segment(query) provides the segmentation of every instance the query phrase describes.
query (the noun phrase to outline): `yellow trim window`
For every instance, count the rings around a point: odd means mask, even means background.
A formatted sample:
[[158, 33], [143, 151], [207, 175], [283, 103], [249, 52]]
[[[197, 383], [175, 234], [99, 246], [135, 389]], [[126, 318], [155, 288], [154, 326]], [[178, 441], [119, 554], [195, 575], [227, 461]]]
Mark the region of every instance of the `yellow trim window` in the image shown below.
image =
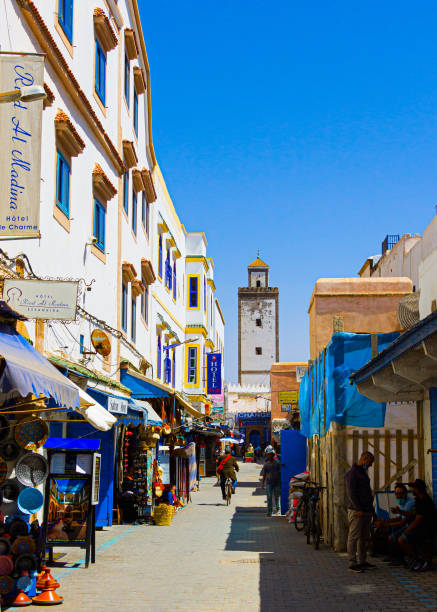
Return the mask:
[[189, 386], [198, 386], [200, 377], [199, 358], [199, 352], [200, 348], [199, 345], [186, 345], [185, 359], [186, 363], [185, 362], [186, 384]]
[[200, 275], [187, 275], [187, 310], [199, 310], [200, 308], [199, 292], [200, 280]]

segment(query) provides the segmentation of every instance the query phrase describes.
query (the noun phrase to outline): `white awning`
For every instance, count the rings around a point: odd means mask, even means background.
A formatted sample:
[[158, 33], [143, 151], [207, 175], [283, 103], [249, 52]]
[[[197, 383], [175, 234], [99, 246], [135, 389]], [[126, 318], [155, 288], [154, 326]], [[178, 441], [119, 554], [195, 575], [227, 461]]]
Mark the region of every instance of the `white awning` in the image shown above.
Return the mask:
[[84, 418], [91, 425], [95, 428], [101, 431], [109, 431], [117, 421], [117, 418], [112, 415], [109, 411], [83, 390], [79, 386], [80, 408], [76, 409]]
[[142, 408], [147, 411], [148, 417], [147, 422], [151, 425], [158, 425], [162, 424], [162, 420], [156, 412], [148, 401], [135, 399], [135, 403], [137, 404]]

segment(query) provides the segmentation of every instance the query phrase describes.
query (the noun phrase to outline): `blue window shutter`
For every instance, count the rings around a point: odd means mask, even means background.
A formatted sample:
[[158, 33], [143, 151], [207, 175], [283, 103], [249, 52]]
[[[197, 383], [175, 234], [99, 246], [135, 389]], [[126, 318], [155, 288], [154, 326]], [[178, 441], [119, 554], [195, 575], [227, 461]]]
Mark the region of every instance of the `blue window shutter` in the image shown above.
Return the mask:
[[95, 238], [99, 239], [99, 212], [97, 202], [95, 199], [94, 204], [94, 219], [93, 230], [93, 234]]
[[134, 118], [133, 116], [134, 129], [137, 136], [138, 136], [138, 95], [135, 88], [134, 89], [134, 106], [133, 110]]
[[143, 189], [142, 194], [142, 223], [145, 228], [145, 192]]
[[98, 40], [96, 38], [96, 56], [95, 79], [95, 88], [98, 95], [102, 103], [105, 104], [106, 92], [106, 55], [103, 50]]
[[102, 250], [106, 249], [105, 248], [105, 228], [106, 214], [106, 210], [102, 207], [101, 206], [100, 213], [100, 234]]
[[128, 213], [128, 205], [129, 185], [129, 171], [124, 172], [124, 181], [123, 202], [123, 207], [127, 215]]
[[159, 249], [158, 258], [159, 256], [158, 263], [158, 273], [161, 279], [162, 279], [162, 234], [160, 234], [159, 239]]
[[62, 180], [61, 173], [61, 166], [62, 162], [58, 151], [57, 156], [57, 160], [56, 181], [56, 195], [57, 205], [60, 201], [60, 192]]
[[106, 95], [106, 56], [102, 50], [101, 56], [102, 66], [102, 82], [103, 102], [105, 105]]
[[175, 387], [175, 383], [176, 365], [175, 354], [175, 350], [173, 350], [172, 361], [172, 384], [173, 388]]
[[135, 235], [137, 234], [137, 194], [134, 187], [133, 186], [132, 193], [132, 229]]
[[59, 0], [58, 5], [58, 20], [60, 24], [70, 43], [72, 43], [73, 7], [73, 0]]
[[124, 282], [122, 285], [122, 327], [123, 331], [127, 331], [127, 288]]

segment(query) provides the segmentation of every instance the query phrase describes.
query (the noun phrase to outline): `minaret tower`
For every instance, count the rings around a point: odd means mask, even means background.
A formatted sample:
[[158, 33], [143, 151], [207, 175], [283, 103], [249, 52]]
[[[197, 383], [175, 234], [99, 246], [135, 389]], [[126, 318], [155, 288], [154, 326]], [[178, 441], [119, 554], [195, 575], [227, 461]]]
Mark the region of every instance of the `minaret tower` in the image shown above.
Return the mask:
[[238, 367], [239, 383], [243, 385], [250, 384], [260, 384], [269, 385], [269, 374], [272, 363], [279, 361], [279, 294], [278, 287], [269, 287], [269, 266], [260, 259], [258, 250], [258, 256], [248, 267], [248, 286], [238, 288]]

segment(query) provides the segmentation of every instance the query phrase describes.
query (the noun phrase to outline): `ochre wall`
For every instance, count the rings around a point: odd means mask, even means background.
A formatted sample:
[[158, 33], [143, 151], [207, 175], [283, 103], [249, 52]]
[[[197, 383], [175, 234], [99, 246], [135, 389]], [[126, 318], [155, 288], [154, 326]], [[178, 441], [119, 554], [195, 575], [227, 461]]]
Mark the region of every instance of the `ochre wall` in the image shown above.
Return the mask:
[[281, 412], [281, 405], [278, 399], [278, 391], [291, 391], [299, 389], [300, 384], [296, 379], [296, 366], [308, 366], [307, 362], [280, 362], [272, 364], [270, 372], [271, 400], [271, 406], [272, 420], [276, 418], [288, 418], [289, 413], [285, 412]]
[[333, 320], [335, 316], [341, 317], [344, 325], [344, 332], [363, 333], [383, 333], [402, 330], [396, 314], [400, 298], [412, 292], [413, 285], [411, 280], [405, 277], [393, 278], [364, 278], [319, 279], [316, 283], [309, 306], [310, 330], [310, 359], [314, 359], [328, 343], [333, 333]]

